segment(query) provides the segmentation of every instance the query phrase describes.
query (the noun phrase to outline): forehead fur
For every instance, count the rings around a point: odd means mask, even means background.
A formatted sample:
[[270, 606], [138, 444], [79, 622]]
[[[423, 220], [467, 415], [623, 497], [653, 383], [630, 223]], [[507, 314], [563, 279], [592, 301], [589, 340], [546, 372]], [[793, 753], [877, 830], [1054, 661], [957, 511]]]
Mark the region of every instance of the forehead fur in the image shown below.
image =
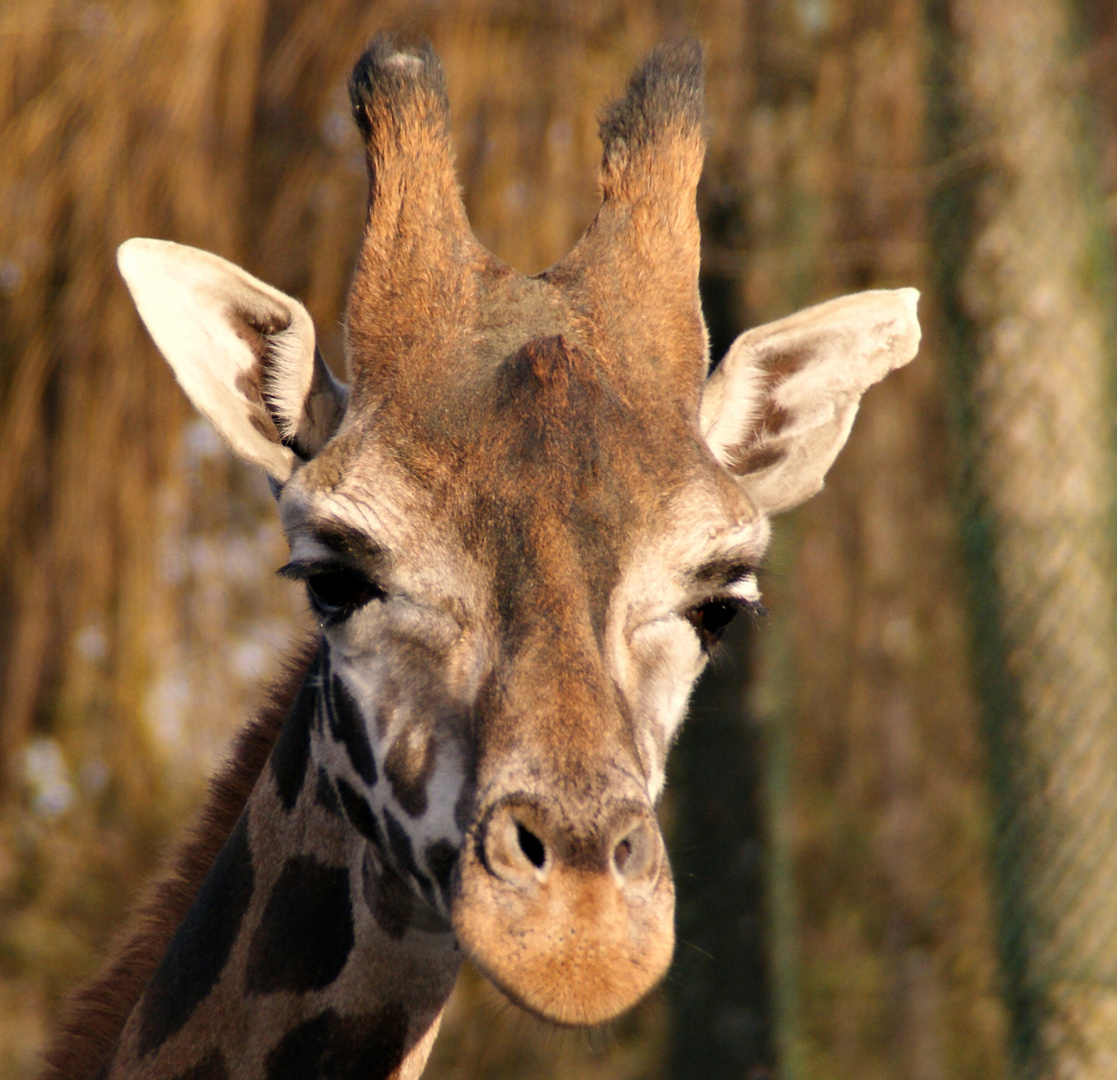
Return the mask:
[[[622, 541], [633, 533], [656, 491], [672, 486], [671, 475], [680, 472], [684, 456], [668, 451], [670, 426], [677, 438], [685, 433], [668, 416], [660, 429], [632, 407], [626, 386], [590, 355], [561, 335], [531, 340], [496, 369], [491, 402], [469, 475], [463, 507], [467, 542], [487, 551], [494, 566], [500, 609], [506, 624], [514, 613], [566, 605], [584, 615], [587, 609], [599, 634], [606, 600], [617, 580]], [[553, 610], [551, 622], [564, 622], [559, 611]], [[658, 448], [651, 444], [666, 436]]]
[[437, 510], [424, 527], [488, 569], [496, 595], [496, 613], [506, 633], [513, 614], [551, 610], [555, 625], [588, 613], [600, 633], [605, 607], [629, 549], [645, 534], [671, 528], [675, 492], [701, 490], [712, 504], [721, 502], [722, 473], [705, 450], [693, 415], [679, 402], [562, 333], [534, 337], [495, 364], [473, 366], [433, 385], [407, 385], [381, 397], [375, 410], [351, 416], [341, 434], [301, 473], [300, 486], [332, 489], [364, 504], [411, 502]]

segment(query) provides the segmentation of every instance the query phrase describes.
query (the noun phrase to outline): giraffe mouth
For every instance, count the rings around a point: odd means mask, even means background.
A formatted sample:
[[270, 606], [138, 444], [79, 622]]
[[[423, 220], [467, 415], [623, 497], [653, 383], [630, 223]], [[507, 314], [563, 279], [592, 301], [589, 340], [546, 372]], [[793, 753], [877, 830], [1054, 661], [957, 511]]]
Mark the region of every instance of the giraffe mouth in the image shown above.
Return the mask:
[[483, 818], [475, 840], [462, 851], [460, 890], [454, 908], [454, 929], [469, 957], [510, 1000], [544, 1019], [566, 1026], [590, 1026], [607, 1022], [633, 1006], [660, 981], [673, 954], [674, 887], [658, 828], [648, 809], [625, 803], [603, 814], [605, 825], [582, 836], [529, 800], [513, 797], [503, 800]]

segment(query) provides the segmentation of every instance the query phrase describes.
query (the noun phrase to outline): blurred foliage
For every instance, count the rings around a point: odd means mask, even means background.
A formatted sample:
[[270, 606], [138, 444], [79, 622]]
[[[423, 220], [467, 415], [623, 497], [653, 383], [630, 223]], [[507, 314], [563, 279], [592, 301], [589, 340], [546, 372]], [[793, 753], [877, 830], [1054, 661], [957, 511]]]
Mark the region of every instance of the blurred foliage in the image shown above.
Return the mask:
[[[1008, 1069], [988, 847], [993, 829], [979, 719], [983, 697], [972, 684], [959, 479], [966, 456], [956, 365], [958, 306], [974, 208], [967, 200], [988, 152], [989, 125], [966, 66], [981, 43], [994, 66], [1021, 62], [975, 21], [979, 0], [657, 0], [318, 0], [8, 0], [0, 9], [0, 752], [0, 1077], [26, 1078], [61, 993], [94, 968], [129, 901], [302, 620], [300, 595], [271, 575], [284, 551], [264, 481], [232, 460], [189, 410], [141, 329], [112, 262], [115, 245], [132, 235], [160, 236], [217, 251], [307, 303], [328, 361], [341, 370], [340, 316], [365, 206], [365, 170], [344, 80], [365, 38], [386, 26], [429, 36], [447, 68], [460, 176], [477, 236], [503, 259], [530, 273], [561, 257], [595, 212], [596, 114], [652, 43], [693, 32], [707, 44], [710, 151], [698, 203], [704, 226], [702, 287], [716, 359], [740, 329], [841, 291], [914, 284], [923, 288], [924, 347], [918, 361], [871, 393], [825, 492], [778, 529], [765, 589], [773, 617], [737, 643], [701, 690], [677, 754], [665, 817], [678, 839], [680, 950], [666, 988], [607, 1033], [557, 1033], [521, 1015], [468, 971], [451, 1004], [427, 1074], [442, 1077], [760, 1077], [831, 1078], [998, 1078]], [[1074, 92], [1093, 120], [1080, 131], [1096, 246], [1108, 252], [1117, 203], [1117, 14], [1101, 0], [1087, 0], [1077, 52], [1066, 47], [1044, 93]], [[1050, 212], [1044, 203], [1026, 214], [1019, 233]]]

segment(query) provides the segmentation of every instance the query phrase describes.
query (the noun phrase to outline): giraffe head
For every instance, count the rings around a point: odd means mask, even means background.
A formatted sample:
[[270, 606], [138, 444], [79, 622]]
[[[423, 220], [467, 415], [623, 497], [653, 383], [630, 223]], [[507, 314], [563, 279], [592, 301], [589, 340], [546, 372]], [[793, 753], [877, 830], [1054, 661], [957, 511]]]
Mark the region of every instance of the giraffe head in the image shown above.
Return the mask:
[[213, 255], [159, 241], [129, 240], [118, 259], [141, 314], [190, 397], [240, 455], [268, 471], [292, 551], [286, 574], [304, 580], [323, 629], [322, 708], [314, 739], [320, 775], [367, 845], [371, 878], [424, 913], [426, 927], [451, 926], [467, 953], [513, 1001], [562, 1024], [601, 1023], [630, 1006], [663, 976], [673, 949], [673, 885], [654, 809], [662, 789], [666, 756], [706, 657], [734, 613], [760, 604], [755, 571], [769, 538], [769, 518], [813, 495], [847, 436], [863, 391], [916, 353], [915, 290], [848, 296], [742, 335], [711, 376], [698, 294], [699, 234], [694, 198], [703, 156], [700, 49], [693, 44], [655, 50], [602, 122], [601, 210], [569, 256], [538, 277], [524, 278], [485, 251], [471, 233], [454, 176], [442, 71], [430, 49], [402, 50], [380, 37], [357, 63], [350, 84], [354, 113], [365, 140], [370, 181], [368, 217], [346, 316], [349, 387], [336, 383], [317, 354], [312, 321], [299, 303]]

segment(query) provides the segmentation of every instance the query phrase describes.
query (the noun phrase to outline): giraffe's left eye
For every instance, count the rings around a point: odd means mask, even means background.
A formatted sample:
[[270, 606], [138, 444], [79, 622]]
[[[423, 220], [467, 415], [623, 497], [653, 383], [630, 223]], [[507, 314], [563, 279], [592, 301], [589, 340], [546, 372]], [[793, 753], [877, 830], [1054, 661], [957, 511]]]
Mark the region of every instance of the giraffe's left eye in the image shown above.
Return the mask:
[[686, 613], [686, 617], [696, 630], [703, 648], [708, 650], [717, 644], [725, 630], [735, 617], [743, 605], [738, 601], [731, 599], [716, 599], [694, 608]]

